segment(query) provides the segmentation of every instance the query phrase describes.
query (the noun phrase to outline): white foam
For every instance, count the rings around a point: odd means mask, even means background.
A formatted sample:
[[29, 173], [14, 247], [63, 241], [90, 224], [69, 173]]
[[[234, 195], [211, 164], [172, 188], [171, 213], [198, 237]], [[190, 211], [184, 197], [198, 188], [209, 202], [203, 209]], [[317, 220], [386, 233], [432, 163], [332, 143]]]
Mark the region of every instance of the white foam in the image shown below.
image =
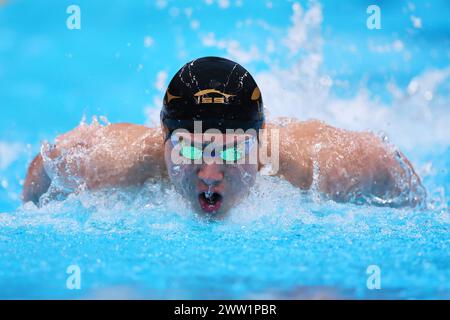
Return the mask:
[[8, 168], [13, 162], [20, 158], [20, 157], [25, 151], [26, 147], [23, 143], [17, 142], [12, 142], [0, 141], [0, 170], [4, 170]]

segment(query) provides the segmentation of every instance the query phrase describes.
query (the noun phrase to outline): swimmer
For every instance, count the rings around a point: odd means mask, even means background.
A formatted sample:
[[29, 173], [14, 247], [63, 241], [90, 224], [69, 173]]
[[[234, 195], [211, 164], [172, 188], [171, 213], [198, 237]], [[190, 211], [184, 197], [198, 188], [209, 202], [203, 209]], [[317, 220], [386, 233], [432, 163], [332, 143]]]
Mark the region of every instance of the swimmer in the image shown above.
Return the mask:
[[[175, 74], [165, 93], [161, 115], [161, 128], [148, 128], [144, 126], [124, 123], [103, 125], [96, 123], [89, 125], [83, 123], [75, 129], [58, 137], [54, 145], [44, 144], [40, 153], [30, 164], [23, 191], [23, 201], [39, 204], [42, 195], [55, 198], [83, 189], [92, 190], [143, 185], [148, 179], [161, 179], [172, 183], [182, 196], [189, 201], [197, 212], [221, 216], [247, 196], [259, 171], [278, 176], [305, 191], [311, 190], [333, 201], [396, 207], [413, 206], [424, 204], [426, 193], [416, 172], [404, 155], [381, 138], [369, 132], [354, 132], [335, 128], [317, 120], [303, 121], [292, 119], [282, 119], [266, 122], [261, 93], [253, 77], [238, 63], [219, 57], [205, 57], [187, 63]], [[50, 187], [57, 184], [57, 189]]]

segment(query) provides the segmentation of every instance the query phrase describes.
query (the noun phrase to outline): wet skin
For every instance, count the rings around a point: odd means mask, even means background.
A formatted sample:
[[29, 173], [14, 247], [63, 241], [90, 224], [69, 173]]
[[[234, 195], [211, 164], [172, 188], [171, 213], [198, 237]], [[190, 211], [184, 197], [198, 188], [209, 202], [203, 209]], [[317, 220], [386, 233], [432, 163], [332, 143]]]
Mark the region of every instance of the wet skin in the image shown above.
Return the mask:
[[[170, 140], [165, 141], [160, 130], [132, 124], [112, 124], [107, 126], [93, 125], [82, 125], [70, 132], [58, 137], [54, 145], [45, 147], [30, 165], [23, 190], [23, 200], [38, 203], [40, 196], [48, 191], [51, 181], [57, 178], [59, 184], [75, 193], [81, 185], [91, 190], [114, 187], [141, 185], [150, 178], [170, 179], [182, 196], [190, 202], [196, 211], [209, 214], [222, 215], [245, 197], [252, 186], [259, 168], [258, 164], [203, 164], [175, 165], [171, 156], [173, 146]], [[367, 132], [353, 132], [334, 128], [316, 120], [303, 122], [291, 120], [267, 124], [267, 129], [278, 129], [280, 137], [279, 160], [279, 169], [275, 174], [304, 190], [310, 189], [314, 182], [318, 191], [336, 201], [352, 201], [356, 195], [371, 195], [383, 200], [408, 194], [393, 205], [388, 200], [387, 206], [414, 206], [423, 202], [426, 194], [411, 164], [399, 151], [384, 143], [379, 137]], [[272, 143], [269, 138], [269, 150]]]
[[[197, 164], [192, 161], [186, 160], [184, 164], [174, 164], [174, 147], [170, 139], [165, 142], [164, 147], [165, 162], [171, 180], [182, 195], [191, 202], [196, 211], [216, 215], [216, 216], [224, 214], [244, 197], [248, 194], [250, 188], [253, 186], [258, 169], [258, 163], [251, 164], [247, 156], [243, 164], [233, 163], [226, 163], [217, 157], [208, 157], [204, 155], [202, 163]], [[210, 139], [204, 135], [198, 135], [194, 138], [192, 134], [190, 140], [193, 144], [195, 140], [210, 142]], [[231, 136], [222, 135], [222, 142]]]

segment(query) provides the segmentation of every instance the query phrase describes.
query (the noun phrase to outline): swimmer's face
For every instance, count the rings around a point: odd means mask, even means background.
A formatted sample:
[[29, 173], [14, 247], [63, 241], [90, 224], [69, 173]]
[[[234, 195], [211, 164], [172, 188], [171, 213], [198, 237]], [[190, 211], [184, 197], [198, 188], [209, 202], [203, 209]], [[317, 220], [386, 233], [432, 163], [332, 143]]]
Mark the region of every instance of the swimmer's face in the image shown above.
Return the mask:
[[225, 134], [215, 135], [186, 133], [174, 136], [165, 142], [165, 160], [170, 178], [182, 195], [191, 202], [196, 211], [214, 216], [219, 218], [247, 195], [250, 188], [254, 183], [258, 169], [257, 152], [257, 138], [249, 135]]

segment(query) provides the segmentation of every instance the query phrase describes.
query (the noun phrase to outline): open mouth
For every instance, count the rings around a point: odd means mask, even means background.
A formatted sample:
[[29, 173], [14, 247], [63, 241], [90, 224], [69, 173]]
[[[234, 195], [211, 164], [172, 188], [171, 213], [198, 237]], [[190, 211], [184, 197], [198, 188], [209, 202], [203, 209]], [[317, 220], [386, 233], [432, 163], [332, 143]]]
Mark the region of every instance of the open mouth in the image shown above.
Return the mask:
[[221, 207], [223, 198], [221, 194], [213, 192], [203, 192], [199, 194], [199, 202], [201, 207], [203, 211], [209, 213], [213, 213], [217, 212], [220, 208]]

